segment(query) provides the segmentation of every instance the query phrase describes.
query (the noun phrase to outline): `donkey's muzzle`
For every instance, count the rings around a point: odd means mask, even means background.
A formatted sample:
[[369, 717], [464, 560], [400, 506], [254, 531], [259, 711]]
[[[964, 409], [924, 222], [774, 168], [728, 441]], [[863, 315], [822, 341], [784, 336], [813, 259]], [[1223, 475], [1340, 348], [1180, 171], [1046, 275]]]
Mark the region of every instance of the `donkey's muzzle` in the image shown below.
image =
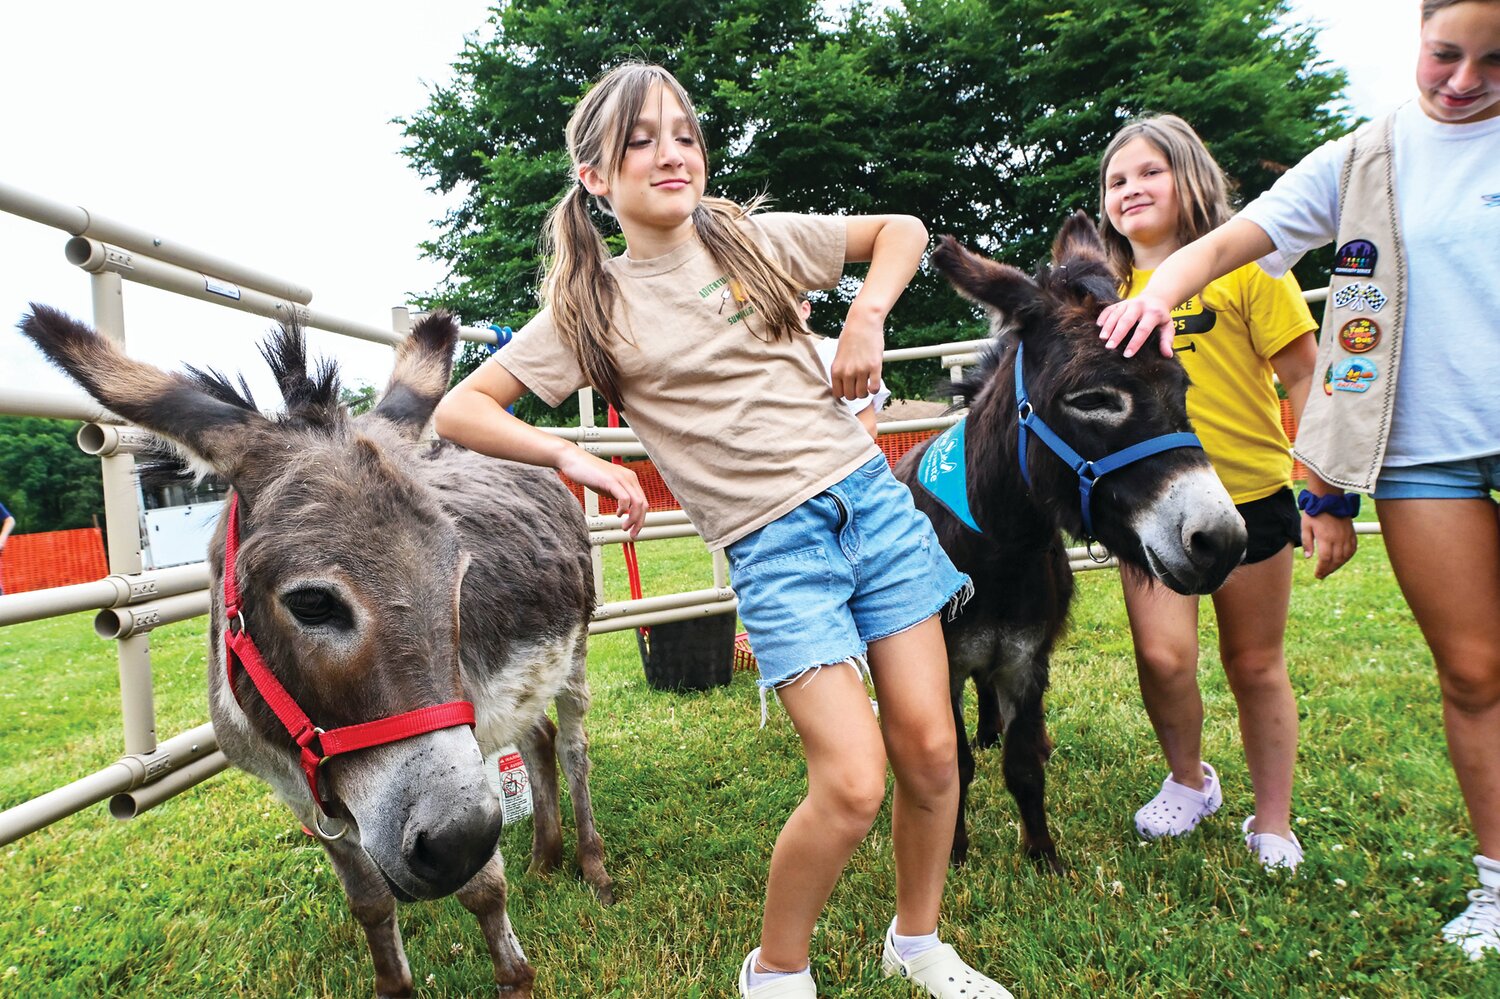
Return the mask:
[[1240, 563], [1246, 550], [1248, 535], [1243, 521], [1232, 508], [1227, 511], [1209, 506], [1190, 509], [1181, 527], [1182, 559], [1168, 569], [1158, 573], [1164, 583], [1179, 593], [1194, 595], [1212, 593]]
[[420, 883], [419, 897], [437, 898], [450, 894], [464, 885], [479, 871], [495, 852], [502, 825], [502, 816], [498, 801], [493, 795], [479, 795], [473, 800], [461, 804], [431, 796], [420, 799], [403, 827], [401, 841], [402, 857], [412, 877]]
[[1240, 563], [1246, 550], [1248, 536], [1242, 520], [1226, 524], [1221, 522], [1207, 528], [1199, 528], [1188, 533], [1185, 542], [1185, 549], [1189, 562], [1197, 571], [1195, 586], [1190, 592], [1205, 594], [1216, 590]]

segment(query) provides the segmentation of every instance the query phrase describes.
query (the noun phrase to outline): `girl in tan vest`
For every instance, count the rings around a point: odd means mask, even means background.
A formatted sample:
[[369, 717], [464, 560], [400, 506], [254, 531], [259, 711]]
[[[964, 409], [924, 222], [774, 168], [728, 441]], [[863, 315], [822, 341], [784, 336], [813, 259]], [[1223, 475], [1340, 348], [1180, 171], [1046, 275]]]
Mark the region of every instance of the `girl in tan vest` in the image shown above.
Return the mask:
[[[1171, 308], [1217, 277], [1258, 258], [1271, 267], [1289, 267], [1303, 252], [1332, 242], [1337, 251], [1312, 390], [1295, 452], [1324, 482], [1307, 501], [1318, 510], [1343, 488], [1372, 493], [1395, 575], [1433, 654], [1440, 682], [1448, 751], [1478, 840], [1477, 887], [1468, 893], [1468, 905], [1443, 927], [1443, 937], [1474, 958], [1500, 950], [1500, 522], [1493, 492], [1500, 487], [1500, 397], [1494, 374], [1500, 367], [1500, 0], [1425, 0], [1422, 6], [1416, 101], [1309, 155], [1235, 219], [1164, 260], [1139, 296], [1110, 307], [1100, 317], [1101, 337], [1133, 354], [1157, 331], [1163, 353], [1171, 353]], [[1331, 568], [1320, 552], [1319, 577]]]
[[[622, 410], [710, 549], [725, 548], [740, 609], [760, 669], [762, 690], [775, 690], [795, 726], [807, 757], [808, 794], [782, 829], [771, 857], [760, 938], [739, 969], [739, 994], [752, 999], [807, 999], [817, 996], [808, 957], [815, 922], [844, 866], [873, 823], [884, 798], [887, 761], [895, 775], [892, 834], [897, 880], [895, 915], [884, 935], [882, 968], [943, 999], [994, 999], [1011, 993], [971, 968], [936, 933], [957, 809], [958, 784], [945, 648], [937, 614], [969, 590], [870, 437], [840, 398], [865, 398], [879, 387], [884, 318], [914, 273], [928, 241], [923, 223], [909, 216], [836, 217], [763, 214], [704, 194], [708, 163], [698, 119], [682, 86], [662, 68], [631, 63], [606, 74], [577, 105], [567, 129], [571, 186], [548, 220], [543, 311], [445, 399], [436, 412], [438, 433], [483, 453], [557, 468], [574, 481], [614, 498], [632, 536], [640, 529], [647, 503], [634, 473], [523, 423], [504, 410], [527, 390], [554, 406], [589, 384]], [[870, 261], [868, 274], [848, 310], [829, 384], [797, 309], [799, 290], [833, 288], [852, 261]], [[627, 249], [613, 258], [590, 217], [589, 201], [617, 221]], [[872, 712], [862, 669], [871, 673], [882, 710]], [[661, 983], [658, 994], [683, 995], [686, 983]]]

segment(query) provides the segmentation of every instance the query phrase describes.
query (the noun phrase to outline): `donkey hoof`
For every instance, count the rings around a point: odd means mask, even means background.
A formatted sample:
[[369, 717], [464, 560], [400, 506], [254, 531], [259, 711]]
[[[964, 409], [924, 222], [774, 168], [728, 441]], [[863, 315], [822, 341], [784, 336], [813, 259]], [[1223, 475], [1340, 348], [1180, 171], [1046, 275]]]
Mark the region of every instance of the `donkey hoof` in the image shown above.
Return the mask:
[[561, 865], [560, 855], [532, 853], [528, 869], [528, 874], [546, 877]]
[[1067, 869], [1060, 859], [1055, 850], [1028, 851], [1029, 858], [1038, 866], [1047, 868], [1051, 874], [1059, 876], [1067, 875]]

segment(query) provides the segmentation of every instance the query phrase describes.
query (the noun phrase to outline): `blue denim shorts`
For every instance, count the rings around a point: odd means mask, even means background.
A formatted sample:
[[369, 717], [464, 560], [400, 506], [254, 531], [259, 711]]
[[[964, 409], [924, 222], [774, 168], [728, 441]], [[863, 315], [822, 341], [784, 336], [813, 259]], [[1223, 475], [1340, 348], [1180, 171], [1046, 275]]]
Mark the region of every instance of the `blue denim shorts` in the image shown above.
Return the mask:
[[870, 643], [914, 627], [970, 590], [970, 580], [955, 568], [939, 544], [928, 517], [916, 510], [907, 487], [894, 478], [884, 456], [877, 456], [836, 484], [776, 520], [732, 543], [726, 551], [741, 616], [760, 670], [760, 687], [773, 688], [819, 666], [861, 659]]
[[1488, 498], [1492, 490], [1500, 489], [1500, 454], [1483, 457], [1410, 466], [1383, 468], [1377, 480], [1373, 496], [1376, 500], [1441, 498], [1452, 499]]

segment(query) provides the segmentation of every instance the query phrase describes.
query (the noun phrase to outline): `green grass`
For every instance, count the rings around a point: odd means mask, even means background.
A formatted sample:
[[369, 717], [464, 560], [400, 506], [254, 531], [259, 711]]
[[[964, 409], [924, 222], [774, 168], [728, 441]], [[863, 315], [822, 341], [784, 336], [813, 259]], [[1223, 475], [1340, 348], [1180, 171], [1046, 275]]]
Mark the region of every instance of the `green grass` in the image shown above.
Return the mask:
[[[1204, 613], [1202, 680], [1208, 716], [1204, 753], [1220, 767], [1226, 807], [1183, 843], [1139, 844], [1130, 817], [1160, 781], [1164, 768], [1139, 700], [1116, 574], [1081, 574], [1071, 636], [1054, 662], [1048, 724], [1058, 747], [1049, 769], [1049, 813], [1070, 874], [1055, 879], [1019, 856], [1016, 817], [993, 752], [982, 754], [971, 803], [972, 861], [950, 880], [943, 933], [1021, 996], [1500, 996], [1500, 959], [1472, 966], [1436, 938], [1471, 886], [1472, 836], [1445, 752], [1432, 661], [1399, 596], [1378, 538], [1365, 538], [1353, 563], [1322, 584], [1299, 559], [1287, 650], [1302, 717], [1302, 752], [1293, 804], [1309, 859], [1297, 878], [1264, 876], [1245, 851], [1237, 828], [1251, 801], [1230, 697], [1217, 658], [1211, 614]], [[647, 689], [631, 635], [602, 635], [592, 644], [594, 799], [620, 901], [605, 910], [571, 871], [540, 878], [524, 874], [530, 827], [508, 828], [501, 846], [512, 867], [511, 918], [537, 972], [539, 996], [724, 997], [757, 929], [769, 847], [803, 789], [804, 769], [791, 728], [780, 711], [759, 731], [756, 689], [746, 674], [714, 693], [672, 696]], [[374, 984], [363, 937], [320, 850], [260, 783], [234, 771], [125, 824], [98, 807], [0, 849], [0, 996], [365, 996]], [[94, 638], [83, 615], [0, 630], [0, 806], [8, 807], [111, 762], [120, 752], [113, 646]], [[887, 818], [882, 818], [837, 888], [815, 936], [815, 972], [827, 997], [908, 997], [880, 975], [878, 954], [894, 891]], [[451, 899], [403, 908], [403, 933], [420, 996], [491, 996], [489, 963], [476, 923]], [[204, 720], [202, 620], [154, 632], [159, 734], [166, 737]], [[647, 594], [708, 586], [708, 561], [695, 541], [643, 545]], [[616, 557], [611, 563], [610, 598], [625, 595]]]

